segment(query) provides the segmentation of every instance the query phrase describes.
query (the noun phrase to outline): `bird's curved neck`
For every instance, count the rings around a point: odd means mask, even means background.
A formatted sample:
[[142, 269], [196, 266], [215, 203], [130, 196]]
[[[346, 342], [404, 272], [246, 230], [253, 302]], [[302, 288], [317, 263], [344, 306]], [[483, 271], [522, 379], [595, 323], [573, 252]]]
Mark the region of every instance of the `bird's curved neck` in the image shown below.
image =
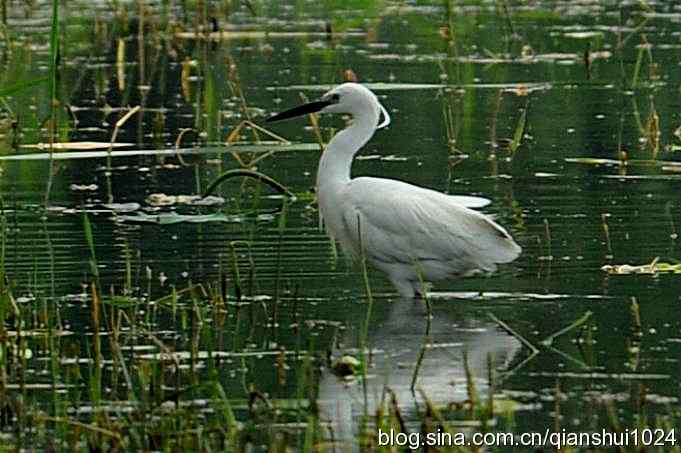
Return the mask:
[[369, 140], [375, 131], [379, 116], [379, 112], [367, 111], [360, 114], [354, 115], [351, 125], [334, 136], [325, 148], [320, 161], [317, 178], [318, 191], [329, 187], [350, 182], [351, 167], [354, 156]]

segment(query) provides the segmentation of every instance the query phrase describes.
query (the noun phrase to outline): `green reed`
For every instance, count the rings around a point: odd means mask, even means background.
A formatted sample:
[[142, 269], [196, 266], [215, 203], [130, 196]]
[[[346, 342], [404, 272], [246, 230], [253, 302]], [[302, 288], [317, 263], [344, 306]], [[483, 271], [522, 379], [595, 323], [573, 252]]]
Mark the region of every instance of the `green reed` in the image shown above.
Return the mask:
[[60, 47], [60, 29], [59, 6], [59, 0], [52, 0], [52, 16], [50, 32], [50, 46], [49, 65], [50, 69], [49, 76], [49, 109], [50, 113], [49, 128], [49, 151], [50, 155], [49, 164], [49, 170], [45, 194], [44, 203], [46, 207], [48, 206], [55, 171], [52, 153], [57, 134], [58, 122], [59, 101], [58, 97], [59, 83]]

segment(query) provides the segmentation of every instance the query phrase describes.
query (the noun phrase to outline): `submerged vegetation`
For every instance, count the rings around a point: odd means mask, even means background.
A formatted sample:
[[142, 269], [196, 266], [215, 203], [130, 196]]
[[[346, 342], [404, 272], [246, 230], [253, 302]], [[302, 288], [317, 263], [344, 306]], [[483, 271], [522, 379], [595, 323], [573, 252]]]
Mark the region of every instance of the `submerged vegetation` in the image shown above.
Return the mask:
[[[279, 2], [260, 0], [106, 3], [86, 4], [0, 1], [0, 451], [401, 451], [396, 445], [383, 445], [377, 433], [462, 433], [583, 432], [661, 429], [666, 433], [679, 425], [677, 373], [681, 326], [678, 316], [677, 203], [681, 120], [678, 37], [672, 29], [680, 14], [670, 5], [639, 2], [629, 4], [436, 0], [426, 3], [374, 1]], [[495, 200], [489, 210], [504, 219], [522, 241], [525, 256], [490, 280], [482, 277], [457, 281], [419, 304], [396, 300], [388, 284], [364, 265], [350, 267], [320, 230], [313, 186], [319, 151], [338, 128], [313, 116], [286, 129], [264, 129], [261, 119], [290, 101], [312, 97], [345, 78], [367, 82], [394, 114], [393, 127], [376, 135], [354, 167], [357, 172], [386, 174], [455, 193], [477, 193]], [[477, 447], [440, 447], [431, 451], [483, 451]], [[666, 441], [645, 451], [680, 451]], [[642, 451], [632, 443], [618, 451]]]

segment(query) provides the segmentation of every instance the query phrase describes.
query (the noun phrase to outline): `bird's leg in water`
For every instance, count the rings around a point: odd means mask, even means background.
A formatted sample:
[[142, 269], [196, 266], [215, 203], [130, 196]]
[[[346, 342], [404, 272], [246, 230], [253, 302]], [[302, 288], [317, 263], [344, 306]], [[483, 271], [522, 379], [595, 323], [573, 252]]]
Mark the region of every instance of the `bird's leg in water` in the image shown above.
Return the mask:
[[[400, 274], [393, 274], [388, 276], [393, 285], [397, 290], [400, 296], [404, 299], [414, 299], [417, 297], [418, 291], [419, 286], [414, 282], [410, 280], [403, 279]], [[420, 294], [418, 297], [420, 298]]]
[[428, 282], [425, 281], [420, 265], [417, 260], [415, 263], [414, 261], [414, 266], [418, 280], [411, 282], [415, 293], [415, 298], [423, 301], [428, 302], [427, 297], [427, 293], [432, 285]]
[[414, 293], [414, 300], [424, 300], [427, 293], [427, 288], [421, 277], [420, 270], [417, 269], [417, 275], [420, 279], [418, 281], [412, 282], [412, 285]]
[[420, 300], [427, 301], [428, 298], [427, 295], [428, 290], [430, 289], [432, 285], [426, 282], [422, 284], [416, 285], [414, 292], [415, 293], [414, 297], [416, 300]]

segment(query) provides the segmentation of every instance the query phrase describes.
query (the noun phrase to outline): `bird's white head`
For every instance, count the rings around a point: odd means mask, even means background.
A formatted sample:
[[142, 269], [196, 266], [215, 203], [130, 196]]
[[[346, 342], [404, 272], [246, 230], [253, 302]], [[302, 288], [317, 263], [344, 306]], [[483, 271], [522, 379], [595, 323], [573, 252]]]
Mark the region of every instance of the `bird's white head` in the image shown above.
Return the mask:
[[378, 100], [374, 93], [362, 85], [357, 83], [349, 82], [340, 85], [326, 92], [320, 99], [282, 112], [267, 119], [268, 122], [276, 121], [286, 119], [305, 114], [317, 112], [324, 113], [343, 113], [350, 114], [354, 117], [369, 115], [375, 116], [377, 123], [382, 112], [384, 118], [382, 122], [375, 127], [382, 128], [390, 124], [391, 119], [388, 113]]

